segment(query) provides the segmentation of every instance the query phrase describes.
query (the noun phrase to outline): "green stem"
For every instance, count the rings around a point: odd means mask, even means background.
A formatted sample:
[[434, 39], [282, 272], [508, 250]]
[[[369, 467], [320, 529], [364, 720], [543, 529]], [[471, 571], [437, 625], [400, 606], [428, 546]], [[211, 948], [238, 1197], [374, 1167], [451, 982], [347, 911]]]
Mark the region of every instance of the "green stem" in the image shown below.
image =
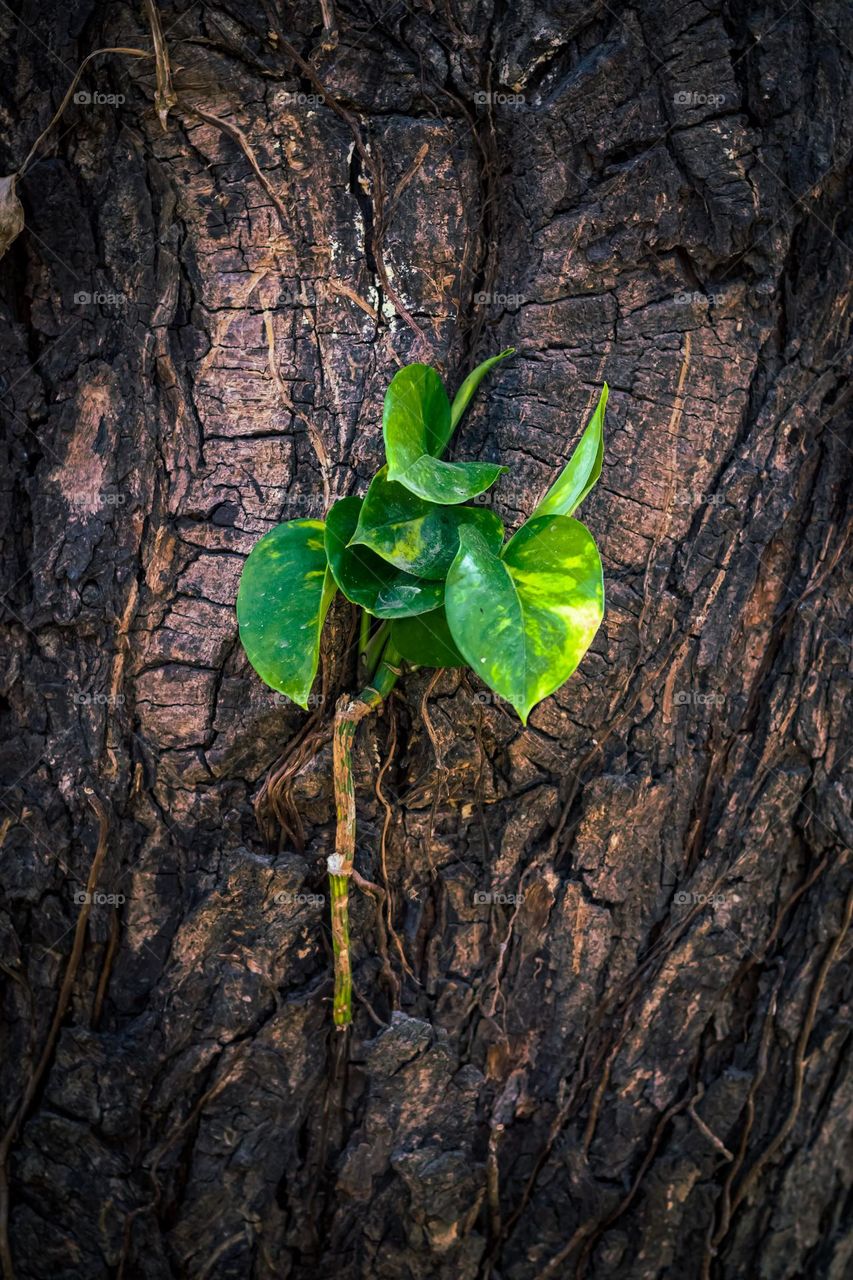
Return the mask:
[[365, 610], [361, 611], [359, 626], [359, 641], [358, 652], [360, 661], [363, 663], [370, 639], [371, 617]]
[[384, 653], [384, 648], [388, 640], [390, 629], [390, 625], [387, 621], [383, 621], [369, 640], [363, 654], [363, 660], [364, 670], [368, 678], [372, 683], [372, 678], [376, 672], [380, 661]]
[[337, 820], [335, 851], [328, 859], [332, 938], [335, 968], [333, 1015], [336, 1028], [343, 1031], [351, 1022], [352, 980], [351, 969], [348, 901], [349, 881], [352, 875], [356, 843], [356, 811], [352, 765], [352, 747], [359, 723], [381, 704], [393, 687], [399, 675], [399, 654], [388, 637], [377, 669], [370, 684], [358, 696], [343, 695], [337, 703], [333, 739], [333, 770]]

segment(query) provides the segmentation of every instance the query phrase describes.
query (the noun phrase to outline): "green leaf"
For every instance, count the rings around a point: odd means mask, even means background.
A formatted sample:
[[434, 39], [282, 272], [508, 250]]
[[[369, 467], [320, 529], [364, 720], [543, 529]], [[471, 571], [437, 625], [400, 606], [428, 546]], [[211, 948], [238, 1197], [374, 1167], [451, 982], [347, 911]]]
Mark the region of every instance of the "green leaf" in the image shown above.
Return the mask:
[[412, 364], [398, 371], [387, 389], [383, 412], [383, 432], [388, 463], [388, 479], [397, 482], [424, 499], [446, 505], [464, 502], [487, 490], [506, 468], [492, 463], [449, 463], [438, 460], [452, 434], [450, 404], [438, 374], [432, 367], [421, 364]]
[[356, 531], [350, 544], [369, 547], [385, 560], [418, 577], [444, 580], [459, 547], [458, 528], [464, 523], [478, 528], [493, 551], [498, 552], [503, 541], [504, 531], [502, 523], [494, 512], [482, 507], [446, 506], [426, 501], [396, 482], [388, 480], [386, 466], [373, 479], [363, 502]]
[[421, 497], [440, 504], [448, 505], [466, 502], [489, 489], [500, 475], [508, 471], [507, 467], [489, 463], [450, 463], [441, 461], [423, 454], [416, 462], [401, 472], [395, 473], [394, 478]]
[[460, 529], [460, 549], [447, 576], [445, 605], [449, 627], [456, 645], [471, 667], [495, 693], [511, 702], [524, 724], [532, 707], [560, 687], [572, 674], [591, 643], [603, 616], [604, 594], [601, 562], [593, 537], [582, 523], [565, 516], [544, 516], [527, 521], [504, 548], [501, 557], [495, 556], [475, 528]]
[[533, 512], [531, 518], [547, 515], [572, 515], [597, 482], [601, 474], [604, 448], [603, 435], [604, 417], [610, 389], [605, 382], [595, 412], [565, 468]]
[[318, 665], [320, 637], [327, 611], [335, 593], [334, 581], [328, 569], [322, 520], [301, 519], [280, 524], [258, 541], [247, 558], [241, 575], [236, 604], [241, 641], [252, 666], [263, 681], [305, 708]]
[[330, 568], [339, 587], [348, 599], [380, 618], [395, 618], [415, 615], [437, 609], [442, 604], [444, 589], [443, 582], [425, 581], [402, 571], [381, 558], [366, 546], [348, 546], [357, 528], [363, 499], [356, 497], [347, 497], [337, 501], [327, 514], [325, 541]]
[[412, 618], [396, 619], [391, 625], [392, 642], [402, 657], [414, 665], [432, 667], [454, 667], [466, 665], [465, 659], [459, 652], [450, 633], [444, 608]]
[[451, 432], [455, 429], [483, 378], [496, 364], [515, 353], [515, 348], [510, 347], [483, 362], [472, 371], [463, 382], [455, 395], [451, 409]]

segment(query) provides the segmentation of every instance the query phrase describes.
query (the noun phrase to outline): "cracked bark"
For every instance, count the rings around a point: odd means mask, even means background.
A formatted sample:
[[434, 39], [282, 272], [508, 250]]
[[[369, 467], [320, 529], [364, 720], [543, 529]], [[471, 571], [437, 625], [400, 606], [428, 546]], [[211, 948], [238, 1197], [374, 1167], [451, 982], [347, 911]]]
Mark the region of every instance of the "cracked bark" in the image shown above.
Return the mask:
[[[850, 14], [837, 0], [768, 12], [760, 5], [473, 6], [447, 7], [269, 6], [160, 6], [177, 100], [161, 130], [154, 60], [101, 59], [80, 82], [94, 100], [73, 105], [18, 187], [28, 223], [2, 262], [4, 420], [2, 746], [4, 1129], [11, 1123], [9, 1249], [17, 1278], [386, 1277], [839, 1277], [850, 1268], [850, 1170], [838, 1135], [849, 1127], [849, 643], [847, 539], [850, 255], [846, 235]], [[404, 676], [390, 706], [362, 725], [355, 751], [362, 877], [391, 888], [385, 903], [352, 894], [354, 1026], [344, 1047], [334, 1033], [325, 861], [335, 842], [329, 723], [337, 696], [360, 687], [346, 608], [331, 613], [320, 696], [294, 772], [283, 760], [306, 716], [258, 684], [240, 654], [233, 605], [242, 560], [257, 537], [282, 518], [323, 514], [328, 496], [361, 491], [381, 457], [381, 394], [399, 363], [426, 355], [453, 383], [475, 360], [516, 345], [461, 430], [464, 454], [512, 462], [496, 503], [510, 527], [532, 506], [576, 441], [602, 378], [612, 386], [604, 477], [583, 512], [603, 551], [608, 593], [606, 623], [576, 677], [521, 726], [472, 679], [445, 672], [420, 711], [431, 673]], [[3, 7], [3, 173], [19, 167], [89, 51], [151, 45], [143, 6]], [[93, 899], [81, 905], [95, 856], [103, 858]], [[106, 850], [88, 788], [109, 820]]]

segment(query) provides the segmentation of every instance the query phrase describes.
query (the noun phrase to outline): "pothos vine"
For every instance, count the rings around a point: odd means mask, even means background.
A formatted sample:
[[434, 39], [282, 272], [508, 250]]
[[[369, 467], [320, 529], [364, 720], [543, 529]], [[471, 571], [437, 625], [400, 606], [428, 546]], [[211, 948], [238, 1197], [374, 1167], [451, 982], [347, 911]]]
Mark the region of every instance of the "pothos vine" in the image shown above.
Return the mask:
[[360, 665], [369, 678], [361, 692], [338, 699], [333, 735], [333, 769], [337, 824], [334, 852], [327, 858], [335, 973], [333, 1015], [335, 1027], [345, 1030], [353, 1018], [348, 902], [350, 880], [371, 888], [355, 869], [356, 813], [351, 751], [359, 723], [385, 701], [407, 664], [414, 667], [469, 667], [496, 695], [509, 701], [525, 724], [531, 709], [569, 679], [589, 647], [604, 615], [602, 563], [592, 534], [572, 515], [600, 477], [603, 459], [603, 426], [608, 390], [605, 384], [592, 418], [566, 466], [528, 518], [510, 538], [486, 496], [507, 468], [494, 462], [448, 462], [441, 457], [483, 377], [514, 350], [509, 349], [481, 363], [464, 379], [451, 404], [437, 371], [422, 363], [402, 367], [390, 383], [384, 401], [383, 426], [386, 461], [363, 495], [338, 498], [322, 520], [298, 519], [279, 524], [256, 543], [243, 568], [237, 600], [240, 637], [249, 661], [262, 680], [306, 709], [317, 670], [321, 633], [330, 605], [338, 591], [360, 609]]

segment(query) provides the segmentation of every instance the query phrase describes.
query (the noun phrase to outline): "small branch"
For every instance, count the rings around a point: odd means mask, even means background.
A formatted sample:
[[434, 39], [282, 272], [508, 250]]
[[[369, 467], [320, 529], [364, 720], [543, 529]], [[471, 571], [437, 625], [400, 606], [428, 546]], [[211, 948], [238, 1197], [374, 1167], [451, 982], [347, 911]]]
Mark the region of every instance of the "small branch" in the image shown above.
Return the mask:
[[155, 107], [163, 132], [167, 131], [168, 111], [177, 104], [177, 97], [172, 82], [170, 62], [167, 44], [163, 32], [158, 8], [154, 0], [145, 0], [145, 7], [151, 31], [156, 65], [156, 78]]
[[335, 967], [333, 1015], [336, 1028], [343, 1031], [351, 1022], [352, 984], [348, 903], [349, 881], [352, 876], [356, 844], [356, 812], [352, 763], [352, 747], [358, 726], [364, 718], [379, 706], [393, 687], [399, 674], [396, 664], [399, 657], [389, 638], [373, 681], [355, 698], [345, 694], [338, 700], [333, 733], [333, 772], [337, 822], [334, 854], [328, 858], [332, 939]]
[[399, 1007], [400, 983], [395, 974], [390, 962], [383, 911], [383, 906], [386, 899], [386, 890], [381, 886], [362, 877], [357, 870], [353, 867], [352, 878], [361, 891], [372, 896], [376, 902], [376, 921], [378, 940], [378, 947], [382, 970], [382, 975], [390, 992], [392, 1008]]
[[396, 716], [393, 701], [389, 702], [391, 728], [387, 756], [378, 773], [375, 784], [375, 793], [384, 810], [383, 824], [380, 840], [380, 866], [385, 892], [385, 907], [387, 931], [393, 942], [400, 960], [403, 970], [413, 981], [418, 982], [407, 959], [402, 942], [393, 924], [392, 899], [387, 868], [387, 841], [388, 833], [393, 816], [392, 808], [383, 790], [383, 781], [393, 759], [397, 738]]
[[688, 1105], [687, 1112], [701, 1133], [722, 1156], [728, 1161], [733, 1161], [735, 1157], [725, 1145], [702, 1119], [695, 1110], [696, 1105], [704, 1095], [704, 1086], [700, 1083], [694, 1096]]
[[205, 122], [214, 126], [231, 138], [241, 149], [253, 172], [276, 209], [283, 231], [288, 231], [290, 220], [288, 210], [260, 166], [254, 151], [246, 136], [238, 126], [212, 113], [205, 111], [198, 107], [190, 107], [189, 110]]
[[428, 701], [433, 692], [438, 681], [444, 673], [444, 669], [438, 668], [434, 672], [424, 691], [420, 707], [422, 718], [427, 731], [434, 754], [437, 777], [437, 782], [433, 796], [425, 844], [427, 856], [432, 874], [435, 875], [435, 870], [432, 860], [432, 846], [436, 814], [443, 795], [447, 773], [437, 735], [429, 713]]
[[81, 63], [59, 107], [46, 127], [34, 142], [26, 158], [18, 171], [18, 177], [22, 178], [41, 145], [61, 118], [72, 98], [83, 72], [88, 64], [95, 58], [103, 54], [118, 54], [141, 58], [148, 58], [152, 56], [150, 52], [128, 47], [105, 47], [91, 52]]
[[120, 929], [117, 909], [113, 908], [110, 923], [110, 934], [93, 1005], [91, 1024], [93, 1031], [98, 1028], [116, 954], [118, 950], [120, 938]]

